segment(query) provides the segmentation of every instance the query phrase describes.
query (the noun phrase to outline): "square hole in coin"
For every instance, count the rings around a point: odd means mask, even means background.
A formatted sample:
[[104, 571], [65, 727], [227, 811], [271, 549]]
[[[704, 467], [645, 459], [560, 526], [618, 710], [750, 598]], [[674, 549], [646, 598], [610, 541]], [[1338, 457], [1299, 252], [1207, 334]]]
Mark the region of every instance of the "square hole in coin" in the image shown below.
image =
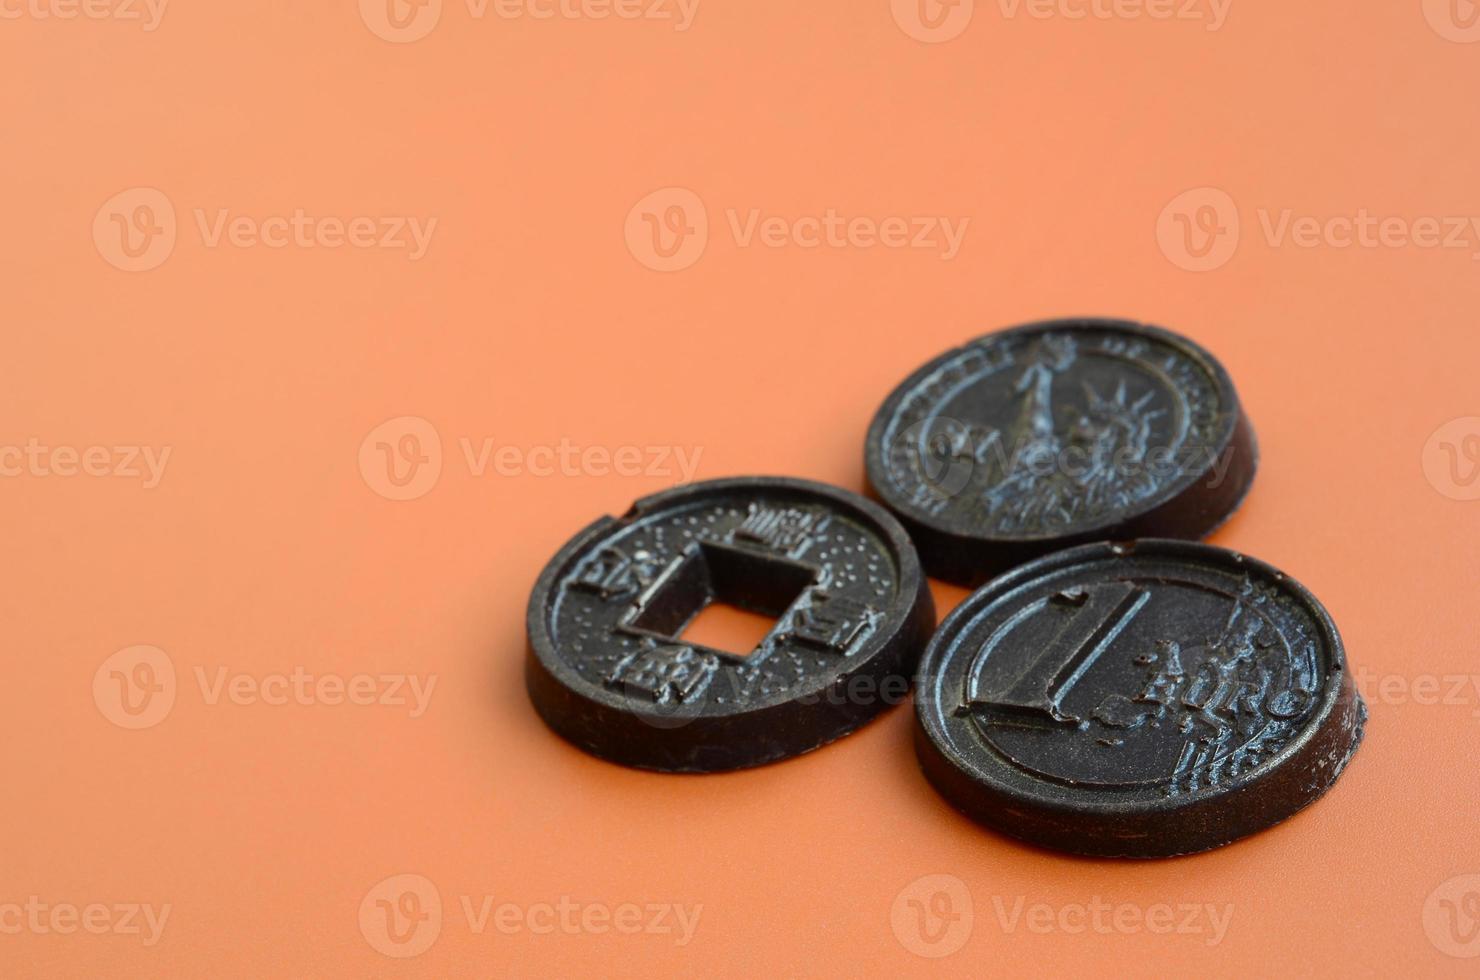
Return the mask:
[[729, 655], [743, 657], [754, 653], [796, 599], [815, 581], [817, 572], [812, 566], [756, 550], [704, 541], [665, 575], [647, 603], [627, 625], [633, 631], [716, 650]]
[[758, 648], [776, 625], [777, 618], [746, 610], [716, 599], [706, 605], [689, 623], [678, 638], [683, 642], [703, 646], [741, 656], [747, 656]]

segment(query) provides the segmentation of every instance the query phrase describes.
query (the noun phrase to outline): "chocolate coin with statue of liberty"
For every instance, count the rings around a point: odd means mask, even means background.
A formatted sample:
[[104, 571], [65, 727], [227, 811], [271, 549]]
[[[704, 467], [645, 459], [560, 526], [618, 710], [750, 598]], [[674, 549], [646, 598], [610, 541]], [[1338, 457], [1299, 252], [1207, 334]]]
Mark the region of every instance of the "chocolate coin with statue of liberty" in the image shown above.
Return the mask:
[[976, 584], [1025, 561], [1073, 544], [1144, 537], [1201, 538], [1219, 526], [1245, 498], [1257, 466], [1256, 440], [1226, 369], [1202, 347], [1165, 329], [1118, 320], [1074, 319], [1037, 323], [990, 334], [936, 357], [905, 380], [883, 403], [868, 432], [865, 456], [869, 489], [906, 524], [928, 574], [962, 584]]
[[971, 595], [941, 625], [921, 659], [916, 688], [916, 749], [926, 777], [953, 805], [979, 822], [1042, 846], [1095, 856], [1162, 857], [1207, 850], [1271, 826], [1314, 802], [1337, 781], [1361, 741], [1366, 715], [1338, 632], [1327, 612], [1307, 589], [1262, 561], [1198, 542], [1147, 539], [1070, 548], [1014, 569]]

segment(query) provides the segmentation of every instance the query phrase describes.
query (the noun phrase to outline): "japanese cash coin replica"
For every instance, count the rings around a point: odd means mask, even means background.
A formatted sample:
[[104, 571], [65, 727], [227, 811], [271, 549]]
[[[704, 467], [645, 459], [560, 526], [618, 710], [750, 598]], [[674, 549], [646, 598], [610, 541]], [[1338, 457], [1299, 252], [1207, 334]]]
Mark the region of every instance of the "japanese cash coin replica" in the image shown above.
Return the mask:
[[1228, 374], [1212, 355], [1188, 340], [1163, 329], [1117, 320], [1079, 319], [1039, 323], [987, 335], [937, 357], [905, 380], [880, 407], [866, 436], [865, 465], [870, 488], [907, 526], [929, 575], [971, 586], [1023, 562], [1073, 544], [1144, 537], [1201, 538], [1222, 523], [1245, 497], [1257, 467], [1256, 441]]
[[1360, 742], [1367, 711], [1353, 684], [1339, 635], [1327, 612], [1305, 588], [1263, 562], [1212, 546], [1182, 541], [1145, 540], [1126, 545], [1096, 544], [1060, 552], [1018, 568], [973, 594], [947, 618], [922, 657], [916, 692], [916, 748], [925, 776], [960, 810], [990, 827], [1040, 845], [1091, 856], [1168, 857], [1213, 848], [1281, 821], [1317, 799], [1334, 784]]
[[[639, 500], [622, 518], [603, 517], [577, 535], [552, 559], [537, 582], [528, 605], [526, 682], [535, 709], [554, 731], [588, 752], [627, 765], [673, 772], [716, 771], [754, 765], [794, 756], [838, 738], [904, 698], [921, 651], [935, 623], [933, 604], [912, 544], [901, 526], [881, 506], [837, 488], [793, 478], [724, 479], [679, 488]], [[714, 600], [777, 618], [760, 645], [743, 656], [680, 639], [692, 618]]]

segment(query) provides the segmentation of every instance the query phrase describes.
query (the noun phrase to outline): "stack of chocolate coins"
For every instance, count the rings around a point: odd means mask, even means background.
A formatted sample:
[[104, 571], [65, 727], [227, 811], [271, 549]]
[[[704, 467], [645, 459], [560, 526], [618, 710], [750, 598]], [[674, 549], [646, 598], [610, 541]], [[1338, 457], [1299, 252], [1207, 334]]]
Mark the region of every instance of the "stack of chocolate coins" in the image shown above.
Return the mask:
[[[1225, 521], [1247, 494], [1257, 469], [1256, 439], [1227, 371], [1199, 345], [1163, 329], [1113, 320], [1062, 320], [984, 335], [921, 366], [887, 397], [868, 430], [864, 458], [871, 499], [839, 488], [781, 477], [725, 479], [681, 487], [637, 501], [623, 517], [596, 520], [561, 549], [539, 576], [528, 607], [527, 685], [535, 708], [553, 730], [586, 751], [618, 763], [670, 772], [714, 772], [787, 759], [841, 737], [914, 692], [917, 753], [926, 778], [957, 808], [989, 827], [1043, 846], [1101, 856], [1160, 857], [1206, 850], [1268, 827], [1313, 802], [1334, 783], [1360, 742], [1366, 715], [1331, 617], [1305, 588], [1260, 560], [1197, 542]], [[765, 638], [745, 654], [709, 647], [683, 638], [694, 617], [716, 601], [775, 618]], [[937, 629], [926, 575], [977, 588]]]

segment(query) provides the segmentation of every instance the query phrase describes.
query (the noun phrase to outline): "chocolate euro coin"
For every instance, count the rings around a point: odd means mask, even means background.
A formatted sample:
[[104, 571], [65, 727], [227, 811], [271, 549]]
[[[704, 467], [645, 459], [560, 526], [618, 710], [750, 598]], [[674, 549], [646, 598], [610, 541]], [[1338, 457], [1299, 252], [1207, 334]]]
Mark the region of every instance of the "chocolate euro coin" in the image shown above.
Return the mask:
[[1307, 589], [1261, 561], [1200, 543], [1145, 539], [1131, 544], [1095, 544], [1061, 552], [1020, 567], [972, 594], [946, 619], [922, 656], [916, 691], [916, 748], [924, 773], [941, 794], [965, 814], [1001, 832], [1050, 848], [1097, 856], [1160, 857], [1206, 850], [1258, 831], [1291, 816], [1326, 792], [1346, 767], [1362, 736], [1367, 711], [1353, 683], [1340, 636], [1326, 611]]

